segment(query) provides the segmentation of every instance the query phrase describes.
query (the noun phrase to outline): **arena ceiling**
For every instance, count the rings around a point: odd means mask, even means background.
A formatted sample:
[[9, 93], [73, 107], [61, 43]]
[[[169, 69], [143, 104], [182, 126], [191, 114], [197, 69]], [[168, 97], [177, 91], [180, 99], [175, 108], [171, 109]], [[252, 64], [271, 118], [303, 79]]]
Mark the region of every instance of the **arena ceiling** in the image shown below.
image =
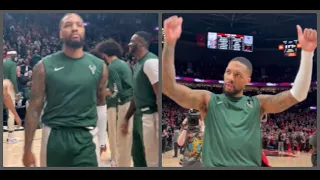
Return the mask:
[[[186, 33], [197, 33], [201, 32], [205, 33], [210, 31], [217, 32], [233, 33], [238, 34], [254, 35], [256, 40], [259, 39], [268, 40], [272, 41], [273, 39], [282, 38], [296, 38], [296, 30], [295, 26], [298, 24], [305, 28], [305, 27], [312, 28], [316, 28], [317, 22], [316, 23], [317, 14], [301, 14], [285, 13], [287, 14], [279, 13], [262, 14], [250, 13], [204, 13], [202, 14], [175, 14], [184, 18], [183, 27], [183, 31]], [[163, 19], [172, 15], [174, 14], [164, 14]]]

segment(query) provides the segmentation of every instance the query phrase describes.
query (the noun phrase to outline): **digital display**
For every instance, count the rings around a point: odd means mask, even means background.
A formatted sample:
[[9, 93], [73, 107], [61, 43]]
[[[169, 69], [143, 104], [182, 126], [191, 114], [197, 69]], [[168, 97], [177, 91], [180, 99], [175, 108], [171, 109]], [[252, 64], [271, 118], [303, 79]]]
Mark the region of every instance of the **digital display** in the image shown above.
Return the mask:
[[214, 32], [208, 32], [207, 48], [211, 49], [228, 50], [237, 51], [252, 52], [253, 50], [253, 36], [250, 36], [235, 34], [220, 33]]
[[298, 40], [286, 40], [281, 43], [283, 44], [279, 44], [278, 49], [278, 50], [283, 51], [285, 57], [293, 57], [297, 56], [297, 49], [301, 48], [301, 46], [298, 42]]

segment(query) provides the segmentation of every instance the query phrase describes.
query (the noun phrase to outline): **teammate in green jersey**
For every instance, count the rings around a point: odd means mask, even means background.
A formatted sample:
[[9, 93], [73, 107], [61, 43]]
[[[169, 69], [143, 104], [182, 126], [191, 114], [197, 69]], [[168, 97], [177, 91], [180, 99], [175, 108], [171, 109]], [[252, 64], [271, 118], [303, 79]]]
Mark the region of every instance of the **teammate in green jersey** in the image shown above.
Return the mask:
[[[133, 142], [132, 153], [134, 164], [134, 166], [142, 166], [146, 162], [148, 167], [159, 167], [159, 148], [159, 121], [157, 105], [159, 73], [158, 67], [159, 63], [158, 57], [154, 54], [148, 51], [149, 46], [151, 41], [151, 37], [149, 33], [143, 31], [139, 31], [134, 34], [131, 39], [129, 45], [129, 53], [134, 56], [135, 64], [133, 68], [133, 99], [125, 117], [126, 121], [122, 126], [125, 133], [128, 128], [129, 119], [134, 113], [133, 128]], [[144, 153], [145, 155], [145, 161], [144, 160]]]
[[[124, 134], [121, 131], [121, 126], [124, 122], [124, 117], [130, 105], [130, 100], [131, 102], [133, 94], [132, 81], [132, 71], [128, 64], [122, 60], [118, 58], [122, 56], [123, 51], [121, 45], [114, 40], [110, 39], [102, 42], [97, 45], [96, 48], [97, 51], [102, 54], [102, 58], [108, 63], [109, 77], [108, 88], [112, 91], [108, 97], [107, 104], [108, 102], [108, 115], [109, 139], [111, 152], [112, 160], [116, 160], [116, 166], [121, 167], [131, 167], [131, 158], [132, 136], [132, 121], [130, 121], [128, 129], [130, 133]], [[118, 118], [116, 121], [116, 108], [118, 108]], [[114, 87], [117, 87], [117, 91], [114, 91]]]
[[46, 104], [42, 118], [43, 123], [40, 162], [41, 166], [54, 167], [98, 167], [99, 163], [99, 154], [97, 146], [98, 138], [101, 146], [105, 145], [106, 131], [106, 105], [105, 92], [108, 75], [105, 63], [100, 59], [90, 54], [83, 51], [85, 32], [84, 23], [81, 17], [73, 13], [65, 15], [60, 22], [60, 38], [64, 43], [63, 50], [43, 58], [40, 62], [35, 65], [32, 79], [32, 83], [30, 99], [30, 104], [27, 110], [25, 130], [25, 143], [23, 159], [24, 166], [36, 166], [34, 155], [31, 150], [35, 131], [38, 126], [38, 122], [44, 102], [45, 97]]
[[[3, 60], [3, 72], [4, 80], [8, 80], [13, 86], [12, 92], [10, 92], [11, 97], [12, 95], [13, 101], [13, 105], [15, 105], [15, 101], [19, 101], [20, 96], [19, 94], [17, 82], [17, 75], [16, 71], [17, 67], [15, 62], [14, 61], [14, 60], [17, 56], [17, 52], [15, 51], [8, 51], [7, 54], [7, 58]], [[8, 132], [7, 143], [15, 143], [20, 141], [20, 139], [16, 137], [14, 137], [14, 135], [15, 125], [14, 127], [15, 118], [13, 114], [14, 113], [9, 110], [7, 110], [8, 118], [7, 122]]]
[[175, 79], [174, 56], [175, 45], [181, 34], [182, 30], [182, 17], [172, 16], [164, 21], [164, 26], [165, 40], [162, 57], [162, 81], [162, 92], [181, 106], [188, 109], [192, 108], [200, 111], [205, 123], [204, 140], [203, 144], [202, 161], [204, 167], [218, 167], [261, 166], [261, 152], [260, 117], [265, 114], [270, 113], [279, 113], [306, 99], [311, 82], [313, 54], [317, 46], [317, 30], [305, 29], [303, 33], [301, 27], [297, 25], [298, 36], [298, 40], [302, 47], [301, 61], [299, 70], [293, 85], [291, 89], [275, 95], [259, 95], [251, 97], [242, 95], [246, 85], [249, 84], [252, 72], [252, 65], [246, 58], [240, 57], [236, 57], [229, 62], [224, 74], [224, 81], [223, 94], [215, 94], [205, 90], [193, 90], [187, 87], [177, 83]]

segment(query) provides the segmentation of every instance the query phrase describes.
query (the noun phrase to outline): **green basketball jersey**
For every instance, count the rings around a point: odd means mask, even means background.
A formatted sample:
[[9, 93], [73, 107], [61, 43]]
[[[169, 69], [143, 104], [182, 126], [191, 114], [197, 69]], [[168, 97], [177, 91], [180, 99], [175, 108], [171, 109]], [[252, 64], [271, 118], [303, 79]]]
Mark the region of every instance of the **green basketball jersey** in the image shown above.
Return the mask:
[[[110, 64], [108, 67], [108, 82], [107, 86], [112, 94], [106, 97], [107, 103], [107, 108], [116, 107], [118, 106], [119, 96], [119, 92], [122, 91], [121, 83], [121, 79], [120, 79], [119, 75], [114, 68], [110, 67]], [[117, 88], [117, 92], [116, 90], [115, 88]]]
[[158, 58], [157, 56], [150, 52], [149, 51], [146, 55], [136, 62], [133, 68], [133, 96], [135, 103], [136, 108], [137, 110], [141, 110], [145, 108], [149, 108], [149, 112], [151, 113], [156, 112], [157, 108], [156, 96], [153, 89], [152, 85], [149, 80], [143, 69], [144, 65], [147, 60], [157, 60]]
[[16, 93], [20, 92], [18, 90], [17, 80], [16, 69], [17, 67], [15, 62], [9, 59], [5, 59], [3, 62], [3, 79], [7, 79], [10, 80], [14, 87], [15, 91], [15, 93]]
[[233, 167], [248, 166], [253, 167], [261, 166], [261, 153], [262, 149], [261, 145], [260, 122], [260, 105], [257, 97], [253, 97], [243, 96], [239, 98], [233, 98], [229, 97], [224, 94], [213, 94], [212, 92], [205, 120], [205, 127], [203, 147], [202, 160], [204, 167]]
[[47, 102], [42, 119], [43, 123], [50, 127], [69, 127], [74, 128], [81, 127], [95, 127], [97, 122], [97, 112], [96, 107], [97, 99], [96, 95], [98, 86], [103, 73], [103, 61], [88, 53], [84, 53], [83, 57], [76, 59], [68, 57], [61, 51], [45, 57], [42, 61], [45, 69], [46, 77], [46, 102]]
[[119, 103], [122, 104], [129, 102], [130, 102], [133, 95], [132, 81], [133, 79], [132, 71], [128, 64], [124, 61], [119, 59], [115, 59], [109, 64], [109, 68], [112, 69], [114, 69], [119, 76], [122, 90], [119, 89]]

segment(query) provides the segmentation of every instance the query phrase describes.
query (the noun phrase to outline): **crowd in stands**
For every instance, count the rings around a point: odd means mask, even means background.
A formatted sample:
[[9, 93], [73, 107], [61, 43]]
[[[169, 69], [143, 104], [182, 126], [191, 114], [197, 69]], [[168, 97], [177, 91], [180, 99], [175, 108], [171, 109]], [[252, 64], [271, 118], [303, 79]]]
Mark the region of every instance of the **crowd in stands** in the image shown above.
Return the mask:
[[[176, 72], [179, 76], [186, 77], [198, 78], [203, 79], [207, 79], [222, 80], [225, 69], [226, 66], [222, 65], [215, 64], [209, 61], [200, 60], [191, 64], [192, 68], [188, 68], [188, 62], [181, 60], [176, 60], [175, 62]], [[273, 65], [267, 67], [261, 68], [253, 68], [252, 82], [271, 82], [275, 83], [288, 82], [293, 82], [297, 72], [298, 72], [298, 66], [287, 67], [285, 68]], [[227, 61], [231, 59], [223, 58], [219, 59], [219, 61]], [[316, 73], [313, 73], [312, 78], [314, 81], [316, 78]], [[313, 72], [316, 72], [316, 66], [313, 66]]]

